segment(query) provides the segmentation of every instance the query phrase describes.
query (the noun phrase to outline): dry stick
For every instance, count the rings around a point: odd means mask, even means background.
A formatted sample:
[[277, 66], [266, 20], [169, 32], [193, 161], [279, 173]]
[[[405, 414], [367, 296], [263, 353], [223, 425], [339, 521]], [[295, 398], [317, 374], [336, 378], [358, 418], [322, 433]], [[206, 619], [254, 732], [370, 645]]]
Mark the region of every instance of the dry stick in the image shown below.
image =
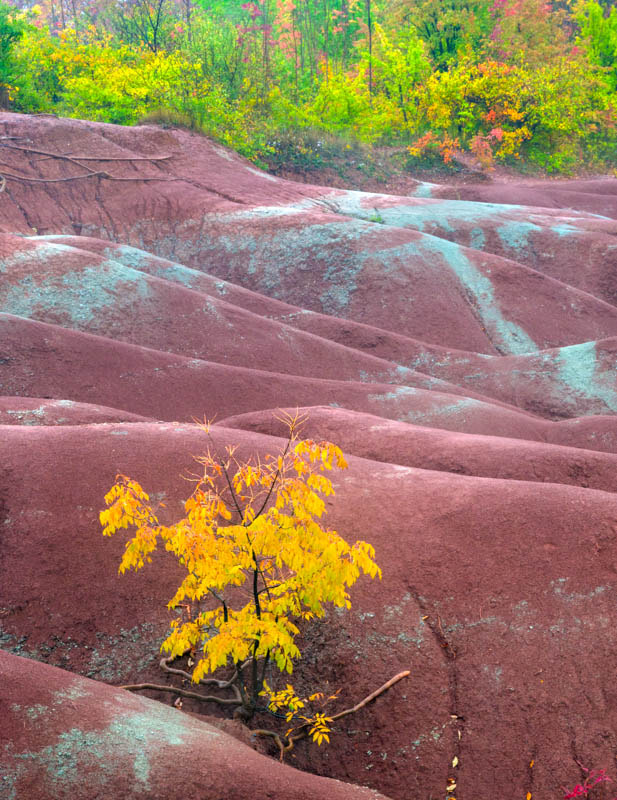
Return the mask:
[[84, 156], [55, 153], [19, 145], [4, 144], [0, 140], [0, 146], [55, 158], [67, 160], [88, 161], [158, 161], [170, 159], [173, 155], [156, 156], [148, 157], [141, 156], [129, 157]]
[[96, 172], [91, 172], [81, 175], [53, 179], [37, 178], [17, 175], [5, 172], [1, 175], [22, 182], [40, 182], [45, 183], [66, 182], [85, 178], [100, 177], [111, 181], [126, 182], [134, 182], [136, 181], [149, 182], [157, 181], [162, 182], [182, 180], [182, 178], [150, 177], [142, 177], [122, 178], [113, 176], [106, 172], [100, 171]]
[[8, 149], [17, 150], [19, 151], [43, 155], [47, 158], [51, 159], [56, 158], [67, 161], [74, 164], [76, 166], [81, 169], [86, 169], [88, 173], [94, 174], [96, 171], [74, 159], [68, 155], [62, 155], [50, 153], [46, 151], [40, 151], [19, 145], [3, 144], [2, 146]]
[[142, 683], [140, 684], [131, 684], [118, 686], [114, 688], [129, 690], [129, 691], [152, 690], [174, 693], [184, 697], [196, 699], [205, 702], [214, 702], [223, 705], [232, 705], [237, 706], [242, 704], [236, 699], [225, 699], [214, 696], [205, 696], [198, 693], [178, 688], [150, 683]]
[[402, 679], [410, 675], [410, 671], [406, 670], [396, 675], [353, 707], [338, 713], [332, 717], [332, 721], [334, 721], [348, 715], [356, 712], [365, 706], [378, 696], [386, 691]]
[[[356, 712], [367, 705], [373, 700], [404, 678], [410, 675], [410, 671], [406, 670], [396, 675], [380, 687], [351, 708], [342, 711], [332, 717], [330, 721], [334, 721]], [[292, 749], [295, 742], [307, 737], [307, 729], [311, 723], [307, 722], [302, 725], [300, 731], [294, 735], [287, 736], [287, 745], [284, 745], [280, 735], [274, 732], [264, 729], [259, 729], [251, 730], [251, 733], [258, 736], [273, 738], [279, 748], [282, 762], [284, 753]]]

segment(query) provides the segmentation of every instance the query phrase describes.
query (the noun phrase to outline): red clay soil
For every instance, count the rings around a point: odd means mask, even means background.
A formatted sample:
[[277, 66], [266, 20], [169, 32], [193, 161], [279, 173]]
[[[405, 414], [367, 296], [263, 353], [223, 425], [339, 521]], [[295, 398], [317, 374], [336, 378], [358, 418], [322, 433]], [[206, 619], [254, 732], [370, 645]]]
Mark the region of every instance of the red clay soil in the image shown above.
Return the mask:
[[[274, 178], [192, 132], [0, 114], [0, 143], [6, 186], [0, 205], [0, 559], [0, 797], [12, 798], [266, 798], [454, 798], [558, 798], [585, 779], [585, 768], [602, 769], [617, 780], [617, 469], [617, 180], [449, 186], [417, 183], [412, 197], [332, 189]], [[350, 608], [303, 627], [293, 685], [300, 691], [341, 690], [335, 711], [356, 703], [402, 669], [412, 675], [337, 725], [328, 748], [299, 743], [287, 761], [305, 773], [278, 764], [276, 747], [256, 742], [237, 722], [221, 733], [218, 707], [185, 699], [182, 711], [172, 707], [174, 694], [154, 692], [150, 701], [104, 685], [150, 681], [179, 686], [182, 679], [159, 671], [159, 652], [179, 574], [163, 552], [143, 573], [117, 576], [124, 538], [103, 539], [97, 516], [118, 471], [139, 479], [170, 520], [190, 490], [189, 476], [208, 442], [191, 420], [215, 417], [212, 439], [217, 448], [237, 444], [239, 457], [276, 451], [284, 441], [275, 410], [300, 406], [308, 415], [306, 435], [335, 440], [349, 455], [350, 469], [337, 475], [326, 521], [348, 539], [372, 542], [383, 581], [358, 581]], [[607, 782], [593, 787], [597, 800], [614, 797]], [[324, 782], [317, 774], [358, 786]]]
[[[609, 732], [617, 722], [612, 695], [613, 618], [615, 602], [615, 494], [561, 484], [474, 477], [417, 469], [351, 457], [349, 470], [336, 479], [337, 496], [328, 503], [328, 522], [352, 540], [362, 536], [373, 543], [385, 577], [381, 583], [360, 582], [352, 593], [352, 610], [307, 628], [302, 646], [306, 656], [293, 673], [299, 688], [328, 685], [342, 690], [340, 705], [345, 708], [403, 669], [411, 669], [412, 677], [338, 728], [329, 750], [298, 748], [293, 764], [369, 786], [397, 798], [443, 793], [447, 779], [455, 773], [465, 794], [482, 795], [488, 782], [504, 795], [508, 786], [529, 786], [528, 762], [535, 757], [534, 781], [552, 791], [578, 775], [570, 754], [574, 746], [582, 762], [611, 763], [613, 739], [597, 740], [598, 725]], [[5, 645], [13, 651], [109, 682], [159, 680], [157, 648], [166, 624], [165, 604], [179, 576], [163, 556], [141, 574], [118, 577], [116, 570], [124, 539], [103, 539], [96, 522], [100, 499], [118, 470], [137, 478], [171, 510], [188, 487], [180, 475], [192, 469], [189, 454], [204, 450], [203, 434], [190, 426], [137, 424], [5, 428], [8, 456], [3, 465], [5, 524], [3, 571], [20, 579], [3, 590]], [[275, 450], [279, 441], [259, 434], [214, 427], [214, 446], [238, 443], [238, 456]], [[456, 754], [461, 764], [452, 774], [451, 762]]]
[[[5, 709], [0, 739], [0, 788], [3, 798], [29, 796], [59, 800], [86, 800], [120, 798], [182, 797], [188, 800], [244, 800], [249, 797], [258, 800], [387, 800], [377, 792], [310, 775], [272, 761], [219, 729], [167, 706], [37, 662], [32, 662], [0, 651], [0, 703]], [[32, 771], [37, 773], [36, 789], [32, 790]]]
[[[353, 411], [326, 407], [312, 407], [298, 411], [307, 418], [302, 428], [302, 436], [319, 441], [336, 441], [345, 453], [380, 462], [466, 475], [577, 485], [612, 492], [617, 491], [617, 453], [600, 453], [592, 450], [576, 449], [519, 439], [447, 431], [407, 424]], [[273, 409], [228, 418], [221, 421], [221, 426], [285, 437], [286, 425]], [[296, 409], [285, 409], [289, 415], [295, 413]]]
[[78, 425], [94, 423], [119, 422], [145, 422], [147, 418], [126, 411], [93, 404], [79, 403], [65, 399], [59, 400], [31, 397], [0, 397], [0, 425]]

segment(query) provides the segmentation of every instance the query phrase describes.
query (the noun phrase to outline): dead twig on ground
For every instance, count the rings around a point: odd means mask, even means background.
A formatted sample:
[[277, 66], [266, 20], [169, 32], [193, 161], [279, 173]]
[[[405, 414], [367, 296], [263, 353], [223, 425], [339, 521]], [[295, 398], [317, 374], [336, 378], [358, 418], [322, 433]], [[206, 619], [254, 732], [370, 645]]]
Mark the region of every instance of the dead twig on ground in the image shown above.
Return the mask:
[[[290, 733], [287, 737], [282, 737], [276, 732], [265, 729], [254, 729], [250, 732], [256, 736], [265, 737], [269, 737], [273, 739], [279, 748], [280, 754], [280, 760], [282, 761], [285, 753], [293, 749], [296, 742], [308, 736], [308, 730], [313, 723], [309, 721], [304, 723], [295, 733]], [[338, 713], [330, 718], [332, 722], [357, 712], [393, 686], [398, 682], [409, 675], [411, 671], [407, 670], [394, 676], [384, 684], [355, 705]]]
[[177, 177], [134, 177], [126, 178], [114, 176], [104, 171], [91, 171], [81, 175], [63, 177], [61, 178], [40, 178], [21, 175], [16, 175], [5, 171], [0, 177], [13, 179], [22, 182], [30, 182], [51, 183], [66, 182], [88, 178], [97, 177], [116, 182], [166, 182], [183, 180]]
[[[7, 144], [2, 140], [9, 137], [3, 137], [0, 140], [0, 147], [4, 147], [63, 160], [74, 161], [159, 161], [171, 159], [174, 155], [153, 156], [152, 157], [142, 156], [85, 156], [55, 153], [25, 146]], [[12, 139], [17, 137], [10, 137]]]

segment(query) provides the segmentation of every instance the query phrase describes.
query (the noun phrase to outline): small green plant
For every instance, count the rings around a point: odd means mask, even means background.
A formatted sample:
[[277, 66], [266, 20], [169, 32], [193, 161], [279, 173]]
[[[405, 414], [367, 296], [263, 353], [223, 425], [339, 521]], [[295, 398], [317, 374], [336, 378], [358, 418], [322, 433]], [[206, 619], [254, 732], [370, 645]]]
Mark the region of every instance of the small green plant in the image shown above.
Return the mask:
[[385, 224], [385, 220], [377, 208], [374, 208], [374, 214], [370, 215], [368, 218], [369, 221], [378, 224]]
[[[328, 740], [329, 723], [344, 714], [329, 717], [322, 711], [300, 714], [307, 704], [335, 699], [316, 693], [307, 698], [299, 698], [291, 684], [278, 691], [268, 685], [276, 672], [292, 673], [293, 663], [302, 656], [296, 642], [300, 622], [324, 616], [326, 604], [350, 608], [349, 590], [362, 572], [373, 578], [382, 576], [370, 545], [360, 540], [351, 545], [321, 522], [326, 507], [323, 498], [335, 494], [331, 482], [324, 473], [347, 466], [341, 450], [332, 443], [298, 439], [299, 416], [286, 416], [290, 434], [282, 453], [240, 462], [231, 447], [222, 455], [210, 450], [197, 460], [204, 469], [185, 505], [185, 516], [170, 525], [161, 524], [144, 488], [127, 476], [120, 476], [105, 497], [107, 507], [100, 515], [104, 535], [113, 535], [120, 529], [131, 528], [136, 532], [128, 542], [118, 571], [138, 570], [151, 561], [151, 555], [161, 541], [187, 573], [167, 607], [182, 612], [171, 621], [171, 631], [163, 643], [163, 668], [190, 678], [194, 684], [206, 684], [231, 693], [228, 697], [177, 692], [233, 708], [246, 721], [259, 712], [283, 712], [284, 719], [293, 724], [282, 738], [274, 732], [258, 729], [257, 734], [274, 737], [282, 753], [293, 746], [293, 741], [307, 734], [319, 743]], [[168, 668], [171, 661], [188, 655], [192, 673]], [[228, 667], [233, 671], [224, 678], [205, 677]], [[125, 688], [164, 688], [149, 683]]]

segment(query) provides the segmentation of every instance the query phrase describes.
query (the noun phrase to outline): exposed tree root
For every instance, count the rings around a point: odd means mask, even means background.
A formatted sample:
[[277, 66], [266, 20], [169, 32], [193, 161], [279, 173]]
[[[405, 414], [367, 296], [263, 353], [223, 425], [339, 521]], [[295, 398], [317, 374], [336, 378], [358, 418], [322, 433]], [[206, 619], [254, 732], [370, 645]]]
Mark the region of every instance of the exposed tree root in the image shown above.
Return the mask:
[[[200, 684], [217, 686], [219, 688], [230, 688], [234, 693], [236, 697], [227, 699], [211, 695], [203, 695], [196, 692], [170, 686], [148, 683], [122, 685], [116, 688], [132, 691], [151, 690], [166, 692], [193, 699], [203, 702], [213, 702], [221, 705], [238, 707], [242, 705], [240, 691], [234, 682], [238, 676], [236, 671], [231, 678], [225, 681], [212, 678], [200, 680]], [[263, 729], [251, 729], [251, 733], [256, 736], [272, 738], [279, 749], [281, 762], [285, 753], [292, 750], [296, 742], [307, 738], [311, 722], [304, 722], [295, 732], [283, 737], [274, 731]], [[388, 690], [398, 682], [409, 675], [411, 671], [407, 670], [397, 674], [352, 707], [344, 710], [330, 717], [333, 722], [358, 711]], [[181, 669], [169, 667], [169, 663], [175, 659], [168, 657], [163, 657], [160, 662], [161, 669], [172, 674], [176, 674], [188, 679], [192, 678], [191, 674]]]
[[237, 706], [241, 705], [241, 701], [237, 699], [228, 699], [222, 698], [212, 695], [205, 696], [198, 693], [170, 686], [154, 684], [155, 683], [143, 683], [139, 684], [133, 684], [118, 686], [117, 688], [131, 691], [150, 690], [160, 691], [177, 694], [181, 696], [198, 700], [204, 702], [213, 702], [222, 705], [230, 705]]
[[[278, 746], [280, 753], [280, 760], [283, 761], [284, 754], [293, 749], [295, 742], [307, 737], [309, 728], [312, 723], [306, 722], [295, 732], [283, 738], [275, 732], [265, 729], [252, 729], [251, 733], [257, 736], [272, 738]], [[411, 671], [407, 670], [396, 675], [351, 708], [346, 709], [331, 717], [332, 722], [358, 711], [367, 705], [398, 682], [409, 675]]]
[[22, 182], [33, 182], [48, 183], [65, 182], [87, 178], [96, 177], [100, 177], [111, 181], [126, 182], [165, 182], [182, 180], [181, 178], [171, 177], [137, 177], [125, 178], [113, 176], [104, 171], [92, 171], [79, 175], [60, 178], [39, 178], [12, 174], [5, 171], [0, 177], [8, 178]]
[[22, 145], [10, 144], [0, 140], [0, 147], [16, 150], [55, 159], [67, 161], [82, 169], [88, 170], [84, 173], [79, 175], [59, 178], [43, 178], [20, 175], [4, 172], [0, 177], [4, 187], [7, 178], [23, 182], [33, 182], [48, 183], [65, 182], [93, 177], [99, 177], [113, 181], [130, 182], [175, 181], [181, 179], [174, 177], [118, 177], [101, 170], [93, 170], [80, 162], [87, 161], [98, 161], [129, 162], [138, 161], [155, 162], [171, 159], [173, 155], [155, 156], [150, 157], [140, 156], [131, 157], [125, 156], [120, 157], [114, 156], [84, 156], [55, 153]]
[[[87, 156], [63, 154], [41, 150], [21, 145], [7, 144], [0, 140], [0, 146], [11, 149], [19, 150], [39, 155], [42, 155], [63, 160], [67, 160], [71, 162], [86, 161], [158, 161], [167, 160], [173, 157], [173, 155], [154, 156], [150, 157], [144, 156]], [[8, 137], [0, 137], [3, 140]], [[22, 138], [20, 137], [10, 137], [13, 138]]]

